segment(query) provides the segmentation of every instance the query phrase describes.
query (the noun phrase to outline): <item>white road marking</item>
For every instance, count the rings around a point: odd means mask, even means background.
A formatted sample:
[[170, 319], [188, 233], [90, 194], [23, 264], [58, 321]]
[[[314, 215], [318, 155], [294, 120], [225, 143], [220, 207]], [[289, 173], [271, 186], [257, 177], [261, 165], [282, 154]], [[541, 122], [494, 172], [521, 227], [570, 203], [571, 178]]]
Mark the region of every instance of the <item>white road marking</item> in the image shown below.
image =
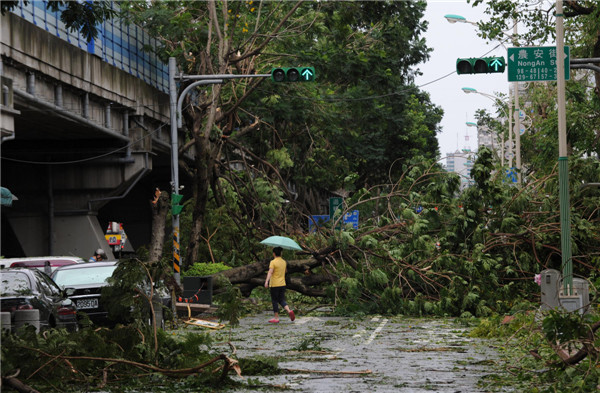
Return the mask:
[[388, 319], [383, 319], [381, 323], [379, 325], [373, 332], [369, 338], [365, 341], [364, 345], [368, 345], [374, 340], [377, 335], [383, 328], [387, 323], [388, 321]]

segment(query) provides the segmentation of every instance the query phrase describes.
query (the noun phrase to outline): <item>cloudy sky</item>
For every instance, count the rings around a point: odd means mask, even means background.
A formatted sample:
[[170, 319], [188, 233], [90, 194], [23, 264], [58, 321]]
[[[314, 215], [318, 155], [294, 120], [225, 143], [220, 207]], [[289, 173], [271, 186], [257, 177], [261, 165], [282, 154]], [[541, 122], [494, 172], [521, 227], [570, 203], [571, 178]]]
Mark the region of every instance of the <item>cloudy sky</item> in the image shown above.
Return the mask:
[[[486, 109], [494, 114], [493, 100], [478, 94], [467, 94], [462, 91], [461, 87], [470, 87], [480, 92], [493, 95], [497, 92], [508, 94], [509, 84], [506, 72], [494, 74], [460, 75], [452, 73], [456, 68], [456, 59], [460, 57], [502, 56], [506, 59], [506, 49], [494, 41], [488, 43], [476, 35], [477, 27], [468, 23], [449, 23], [443, 16], [447, 14], [460, 15], [473, 22], [489, 19], [484, 13], [485, 6], [473, 7], [464, 0], [428, 0], [425, 19], [429, 21], [428, 31], [425, 35], [428, 46], [434, 49], [428, 62], [419, 66], [423, 75], [416, 79], [416, 83], [425, 91], [430, 93], [432, 102], [442, 107], [445, 113], [441, 124], [442, 130], [438, 137], [442, 157], [451, 152], [468, 147], [472, 150], [476, 150], [477, 144], [476, 131], [475, 127], [467, 127], [465, 123], [475, 121], [474, 114], [479, 109]], [[448, 73], [452, 74], [444, 78]]]

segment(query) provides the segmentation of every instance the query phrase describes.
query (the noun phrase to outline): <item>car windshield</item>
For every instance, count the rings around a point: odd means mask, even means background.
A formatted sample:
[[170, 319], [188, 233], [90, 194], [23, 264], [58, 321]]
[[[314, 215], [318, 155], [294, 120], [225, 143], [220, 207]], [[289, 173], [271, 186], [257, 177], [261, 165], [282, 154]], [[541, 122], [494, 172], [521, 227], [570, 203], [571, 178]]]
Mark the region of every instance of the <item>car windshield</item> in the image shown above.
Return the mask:
[[112, 266], [105, 266], [89, 267], [74, 269], [56, 270], [53, 276], [53, 280], [60, 286], [64, 288], [73, 285], [78, 285], [101, 284], [106, 283], [108, 278], [110, 277], [116, 268], [116, 264]]
[[5, 272], [1, 274], [0, 285], [0, 296], [11, 296], [28, 295], [32, 294], [31, 285], [30, 281], [27, 275], [23, 273], [17, 272]]

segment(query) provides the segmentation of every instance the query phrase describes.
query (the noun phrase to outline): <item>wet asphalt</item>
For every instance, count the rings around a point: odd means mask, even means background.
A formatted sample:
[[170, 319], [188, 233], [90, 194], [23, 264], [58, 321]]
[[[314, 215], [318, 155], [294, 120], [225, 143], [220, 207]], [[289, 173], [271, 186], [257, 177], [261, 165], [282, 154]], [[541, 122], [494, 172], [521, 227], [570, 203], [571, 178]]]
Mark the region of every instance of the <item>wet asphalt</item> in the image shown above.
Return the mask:
[[215, 339], [214, 349], [223, 348], [224, 353], [230, 352], [229, 341], [235, 346], [237, 358], [278, 357], [280, 369], [289, 369], [281, 375], [267, 376], [244, 376], [263, 385], [259, 388], [230, 390], [234, 392], [269, 391], [289, 391], [327, 393], [380, 392], [430, 392], [467, 393], [509, 391], [494, 386], [484, 380], [487, 374], [503, 374], [497, 364], [498, 356], [493, 341], [467, 337], [468, 328], [453, 319], [419, 319], [399, 317], [370, 316], [358, 318], [300, 315], [292, 323], [284, 312], [278, 325], [267, 322], [273, 317], [271, 313], [265, 312], [240, 319], [240, 325], [232, 329], [212, 330], [193, 327], [186, 328], [210, 333]]

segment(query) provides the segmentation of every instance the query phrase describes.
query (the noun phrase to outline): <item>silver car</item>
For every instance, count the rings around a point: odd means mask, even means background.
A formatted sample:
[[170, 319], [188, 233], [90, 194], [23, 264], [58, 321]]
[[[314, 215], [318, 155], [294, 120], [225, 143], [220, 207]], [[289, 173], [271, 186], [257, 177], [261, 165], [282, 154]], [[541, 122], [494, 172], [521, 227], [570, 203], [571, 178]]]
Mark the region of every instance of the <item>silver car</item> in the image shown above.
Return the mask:
[[65, 266], [58, 268], [53, 272], [52, 277], [56, 284], [66, 291], [70, 299], [74, 301], [77, 307], [78, 311], [86, 313], [92, 322], [96, 324], [104, 324], [108, 323], [108, 313], [102, 303], [101, 294], [102, 288], [109, 285], [107, 279], [111, 277], [117, 266], [117, 261], [109, 261], [105, 262], [92, 262]]

